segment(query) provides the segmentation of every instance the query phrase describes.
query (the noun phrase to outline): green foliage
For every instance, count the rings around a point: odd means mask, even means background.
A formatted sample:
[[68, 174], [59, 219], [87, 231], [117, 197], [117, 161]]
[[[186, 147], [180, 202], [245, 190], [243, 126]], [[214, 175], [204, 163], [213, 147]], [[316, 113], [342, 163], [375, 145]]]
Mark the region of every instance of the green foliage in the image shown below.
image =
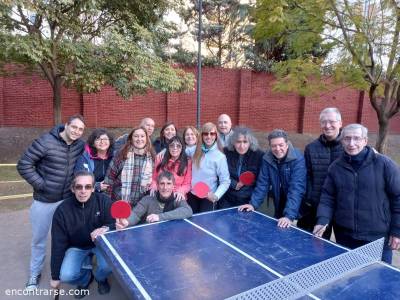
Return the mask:
[[158, 56], [157, 48], [163, 36], [161, 17], [169, 6], [168, 0], [90, 0], [26, 1], [22, 0], [8, 1], [1, 0], [0, 5], [0, 59], [2, 67], [7, 63], [21, 64], [30, 67], [39, 67], [54, 89], [61, 88], [55, 83], [59, 82], [83, 92], [97, 92], [105, 84], [111, 84], [125, 99], [136, 93], [143, 93], [149, 88], [165, 92], [192, 90], [194, 81], [193, 76], [169, 65]]

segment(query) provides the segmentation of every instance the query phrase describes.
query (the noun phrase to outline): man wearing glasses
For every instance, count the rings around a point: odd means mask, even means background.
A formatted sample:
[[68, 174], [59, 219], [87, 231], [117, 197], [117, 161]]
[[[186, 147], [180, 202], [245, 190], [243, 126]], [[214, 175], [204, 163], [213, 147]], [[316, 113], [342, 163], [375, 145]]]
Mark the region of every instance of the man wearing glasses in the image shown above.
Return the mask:
[[[339, 137], [342, 126], [341, 114], [337, 108], [330, 107], [322, 110], [319, 117], [320, 125], [322, 133], [317, 139], [313, 141], [305, 147], [304, 154], [307, 170], [307, 185], [306, 196], [303, 200], [300, 210], [300, 218], [298, 221], [297, 226], [307, 231], [312, 232], [317, 220], [316, 215], [321, 193], [321, 189], [327, 175], [328, 169], [332, 162], [342, 155], [343, 149]], [[332, 232], [332, 227], [329, 223], [324, 233], [323, 237], [329, 240]]]
[[56, 126], [48, 133], [41, 136], [32, 143], [21, 157], [18, 163], [17, 168], [19, 174], [33, 187], [33, 202], [30, 209], [30, 217], [32, 233], [30, 269], [30, 276], [26, 285], [26, 291], [35, 290], [38, 286], [45, 259], [47, 238], [50, 227], [53, 214], [58, 205], [63, 201], [71, 198], [70, 184], [72, 180], [74, 167], [77, 160], [84, 150], [84, 143], [81, 139], [85, 126], [83, 117], [80, 115], [72, 115], [65, 124]]
[[386, 240], [382, 260], [388, 263], [392, 262], [392, 250], [400, 249], [400, 171], [398, 165], [388, 157], [375, 152], [371, 147], [367, 146], [367, 128], [359, 124], [351, 124], [343, 128], [341, 138], [344, 149], [344, 154], [330, 166], [326, 180], [322, 188], [320, 201], [317, 212], [317, 224], [314, 228], [314, 235], [322, 236], [328, 223], [333, 220], [336, 242], [351, 249], [364, 245], [371, 241], [384, 237]]
[[[51, 265], [51, 279], [50, 284], [54, 289], [59, 287], [60, 282], [64, 282], [75, 285], [79, 291], [74, 298], [81, 298], [85, 296], [91, 282], [95, 278], [98, 284], [98, 291], [101, 295], [110, 292], [110, 288], [107, 278], [111, 271], [100, 250], [95, 246], [94, 242], [97, 237], [107, 232], [110, 228], [115, 229], [114, 220], [110, 213], [111, 205], [111, 201], [108, 196], [102, 193], [94, 193], [94, 186], [95, 182], [93, 174], [87, 171], [79, 171], [76, 174], [71, 185], [71, 190], [75, 196], [70, 199], [63, 202], [56, 210], [53, 217], [51, 234], [52, 238]], [[97, 265], [96, 272], [92, 274], [92, 255], [96, 256]]]

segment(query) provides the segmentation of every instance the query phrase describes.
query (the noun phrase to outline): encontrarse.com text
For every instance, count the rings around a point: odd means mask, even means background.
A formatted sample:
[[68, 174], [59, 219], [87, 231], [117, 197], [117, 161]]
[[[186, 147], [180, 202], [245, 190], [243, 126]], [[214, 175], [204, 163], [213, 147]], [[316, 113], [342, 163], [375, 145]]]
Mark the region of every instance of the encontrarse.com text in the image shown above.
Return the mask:
[[37, 289], [33, 290], [19, 289], [6, 289], [5, 291], [5, 295], [8, 296], [58, 296], [56, 295], [62, 296], [89, 295], [90, 290], [72, 289], [67, 290], [61, 289]]

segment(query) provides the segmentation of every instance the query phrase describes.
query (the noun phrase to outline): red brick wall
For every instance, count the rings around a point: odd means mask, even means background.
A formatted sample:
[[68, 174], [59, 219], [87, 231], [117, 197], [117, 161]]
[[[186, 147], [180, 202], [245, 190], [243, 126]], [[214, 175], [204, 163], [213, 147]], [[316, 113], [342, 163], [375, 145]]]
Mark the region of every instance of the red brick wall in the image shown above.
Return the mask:
[[[271, 130], [275, 128], [282, 128], [292, 132], [319, 133], [318, 115], [322, 109], [329, 106], [339, 107], [345, 124], [359, 122], [365, 124], [372, 132], [376, 132], [378, 127], [376, 116], [366, 96], [360, 101], [360, 92], [350, 88], [343, 88], [327, 93], [323, 93], [318, 97], [308, 97], [304, 99], [294, 94], [281, 94], [272, 92], [273, 76], [263, 73], [258, 73], [247, 70], [234, 70], [218, 68], [203, 68], [202, 73], [201, 123], [209, 121], [215, 122], [219, 114], [226, 113], [230, 115], [234, 124], [243, 124], [258, 130]], [[100, 93], [79, 95], [75, 90], [63, 89], [62, 94], [63, 120], [75, 113], [83, 113], [89, 127], [133, 127], [145, 116], [152, 116], [159, 128], [165, 121], [174, 121], [179, 128], [196, 122], [196, 90], [185, 93], [172, 93], [168, 94], [150, 91], [144, 95], [135, 96], [129, 100], [124, 100], [110, 87], [104, 87]], [[39, 76], [18, 75], [13, 77], [0, 78], [0, 126], [39, 127], [50, 127], [53, 122], [52, 92], [49, 83]], [[391, 122], [391, 132], [400, 134], [400, 116], [396, 116]], [[196, 73], [195, 68], [186, 70]]]

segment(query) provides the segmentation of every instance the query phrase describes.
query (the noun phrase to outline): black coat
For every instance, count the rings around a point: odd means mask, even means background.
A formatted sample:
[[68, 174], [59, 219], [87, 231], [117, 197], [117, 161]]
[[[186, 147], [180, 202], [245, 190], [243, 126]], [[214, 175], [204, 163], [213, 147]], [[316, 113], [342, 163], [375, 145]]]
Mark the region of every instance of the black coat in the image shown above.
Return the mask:
[[58, 135], [64, 130], [64, 125], [60, 125], [53, 128], [50, 132], [43, 135], [36, 139], [20, 158], [17, 167], [19, 173], [34, 189], [33, 198], [36, 200], [49, 203], [53, 203], [72, 198], [70, 187], [74, 171], [75, 163], [82, 153], [84, 149], [84, 142], [81, 140], [74, 141], [70, 146]]
[[53, 280], [58, 280], [61, 266], [67, 249], [71, 247], [82, 249], [89, 249], [95, 246], [91, 239], [90, 234], [92, 231], [103, 226], [107, 226], [114, 230], [115, 222], [110, 213], [111, 201], [107, 195], [100, 193], [92, 193], [90, 199], [85, 203], [81, 203], [74, 197], [60, 204], [57, 208], [53, 217], [51, 233], [52, 239], [51, 264], [51, 272]]
[[249, 203], [252, 193], [255, 187], [258, 175], [260, 170], [262, 158], [265, 153], [259, 150], [253, 151], [249, 149], [246, 154], [243, 155], [242, 165], [240, 173], [241, 174], [247, 171], [254, 173], [257, 177], [252, 186], [244, 186], [239, 190], [234, 189], [239, 181], [238, 171], [240, 154], [234, 150], [229, 150], [226, 148], [224, 148], [224, 152], [226, 156], [231, 180], [229, 188], [220, 200], [220, 207], [223, 208], [235, 206], [244, 204]]
[[304, 154], [307, 171], [307, 189], [305, 201], [306, 201], [308, 205], [316, 208], [320, 202], [321, 189], [327, 176], [329, 165], [343, 154], [343, 148], [339, 140], [335, 140], [331, 142], [327, 141], [323, 134], [320, 137], [309, 144], [305, 148]]
[[317, 213], [318, 220], [318, 224], [326, 224], [333, 219], [335, 226], [335, 231], [340, 230], [354, 239], [366, 241], [370, 241], [390, 235], [400, 237], [400, 170], [396, 163], [386, 156], [374, 152], [373, 149], [367, 146], [369, 151], [366, 157], [356, 172], [343, 155], [330, 166], [328, 171], [328, 175], [323, 186]]

